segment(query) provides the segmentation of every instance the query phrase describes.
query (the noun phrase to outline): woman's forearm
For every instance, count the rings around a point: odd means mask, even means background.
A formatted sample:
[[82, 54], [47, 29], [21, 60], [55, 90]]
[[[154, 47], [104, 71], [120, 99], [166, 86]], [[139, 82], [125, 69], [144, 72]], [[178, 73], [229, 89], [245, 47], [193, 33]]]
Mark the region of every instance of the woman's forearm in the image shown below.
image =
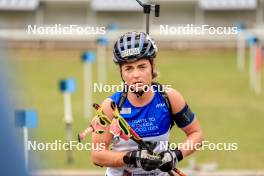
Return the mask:
[[186, 157], [191, 154], [198, 148], [201, 146], [202, 142], [204, 139], [202, 132], [194, 132], [187, 136], [187, 138], [183, 144], [181, 145], [179, 145], [179, 149], [180, 149], [183, 155], [183, 157]]
[[121, 167], [125, 165], [124, 161], [123, 163], [123, 158], [126, 153], [127, 152], [119, 152], [108, 150], [102, 150], [100, 151], [93, 151], [92, 154], [92, 159], [95, 165], [96, 164], [101, 166], [110, 167]]

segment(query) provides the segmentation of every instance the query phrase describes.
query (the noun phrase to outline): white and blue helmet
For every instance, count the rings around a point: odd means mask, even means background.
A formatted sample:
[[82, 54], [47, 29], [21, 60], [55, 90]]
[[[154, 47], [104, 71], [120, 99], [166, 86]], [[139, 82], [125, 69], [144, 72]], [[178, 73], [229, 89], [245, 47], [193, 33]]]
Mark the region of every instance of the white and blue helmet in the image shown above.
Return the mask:
[[157, 48], [155, 42], [150, 36], [143, 32], [128, 32], [120, 37], [118, 41], [115, 43], [113, 52], [114, 56], [113, 60], [116, 64], [120, 64], [132, 62], [142, 59], [146, 59], [153, 60], [155, 57], [157, 52]]

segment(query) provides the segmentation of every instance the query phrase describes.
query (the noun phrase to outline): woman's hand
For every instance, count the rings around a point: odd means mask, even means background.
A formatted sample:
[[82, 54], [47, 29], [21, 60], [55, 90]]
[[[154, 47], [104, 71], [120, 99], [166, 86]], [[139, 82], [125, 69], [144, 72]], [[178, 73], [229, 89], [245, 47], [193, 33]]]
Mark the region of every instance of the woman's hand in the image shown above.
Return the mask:
[[123, 159], [124, 163], [126, 163], [128, 167], [141, 168], [142, 168], [147, 171], [155, 170], [155, 169], [159, 168], [162, 163], [162, 162], [159, 155], [152, 155], [145, 149], [141, 150], [137, 150], [129, 152], [125, 155]]
[[162, 163], [160, 167], [159, 168], [160, 170], [164, 172], [168, 172], [175, 168], [176, 168], [177, 163], [183, 159], [183, 157], [181, 151], [176, 148], [175, 150], [170, 150], [170, 149], [166, 151], [164, 151], [159, 154], [161, 158]]

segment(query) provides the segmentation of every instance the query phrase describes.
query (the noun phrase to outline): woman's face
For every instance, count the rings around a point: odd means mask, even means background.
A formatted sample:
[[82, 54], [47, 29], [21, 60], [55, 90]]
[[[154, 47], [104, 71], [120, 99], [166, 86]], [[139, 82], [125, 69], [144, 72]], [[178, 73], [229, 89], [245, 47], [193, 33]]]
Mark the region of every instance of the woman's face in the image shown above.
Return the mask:
[[121, 72], [123, 80], [130, 86], [134, 86], [140, 89], [141, 88], [145, 85], [150, 85], [152, 81], [152, 67], [149, 60], [147, 59], [143, 59], [130, 63], [126, 63], [121, 66]]

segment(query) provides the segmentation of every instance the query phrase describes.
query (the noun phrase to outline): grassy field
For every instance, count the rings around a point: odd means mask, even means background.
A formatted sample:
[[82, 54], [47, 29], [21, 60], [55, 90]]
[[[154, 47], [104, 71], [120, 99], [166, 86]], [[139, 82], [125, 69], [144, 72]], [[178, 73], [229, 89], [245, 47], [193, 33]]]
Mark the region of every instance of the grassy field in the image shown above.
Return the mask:
[[[165, 84], [169, 84], [180, 91], [184, 96], [188, 103], [196, 113], [206, 136], [206, 140], [213, 142], [221, 142], [238, 143], [238, 151], [211, 151], [207, 150], [198, 152], [193, 155], [198, 164], [216, 162], [218, 163], [220, 169], [263, 169], [264, 165], [264, 152], [263, 148], [264, 144], [263, 130], [264, 118], [264, 93], [258, 96], [249, 88], [248, 73], [248, 67], [240, 74], [236, 68], [236, 50], [183, 50], [181, 51], [165, 50], [158, 53], [157, 65], [160, 73], [158, 81]], [[39, 128], [30, 130], [30, 139], [40, 142], [52, 142], [55, 140], [65, 140], [65, 127], [63, 121], [63, 97], [58, 88], [58, 82], [61, 78], [74, 77], [77, 79], [77, 92], [72, 96], [74, 121], [73, 126], [74, 136], [89, 124], [83, 117], [83, 69], [80, 57], [82, 51], [76, 50], [15, 50], [11, 52], [17, 76], [19, 95], [19, 107], [33, 107], [38, 109], [39, 115]], [[74, 164], [66, 165], [66, 151], [40, 151], [38, 152], [30, 152], [31, 158], [31, 162], [34, 168], [38, 168], [93, 169], [99, 169], [92, 165], [89, 151], [74, 151]], [[119, 84], [121, 81], [118, 68], [113, 65], [109, 56], [107, 67], [108, 83], [115, 84]], [[173, 129], [170, 141], [181, 142], [184, 137], [183, 133], [177, 129]], [[96, 102], [101, 102], [110, 93], [94, 93], [93, 97]], [[94, 81], [96, 81], [96, 63], [93, 70], [94, 72]], [[180, 168], [186, 166], [187, 162], [186, 160], [180, 164]]]

